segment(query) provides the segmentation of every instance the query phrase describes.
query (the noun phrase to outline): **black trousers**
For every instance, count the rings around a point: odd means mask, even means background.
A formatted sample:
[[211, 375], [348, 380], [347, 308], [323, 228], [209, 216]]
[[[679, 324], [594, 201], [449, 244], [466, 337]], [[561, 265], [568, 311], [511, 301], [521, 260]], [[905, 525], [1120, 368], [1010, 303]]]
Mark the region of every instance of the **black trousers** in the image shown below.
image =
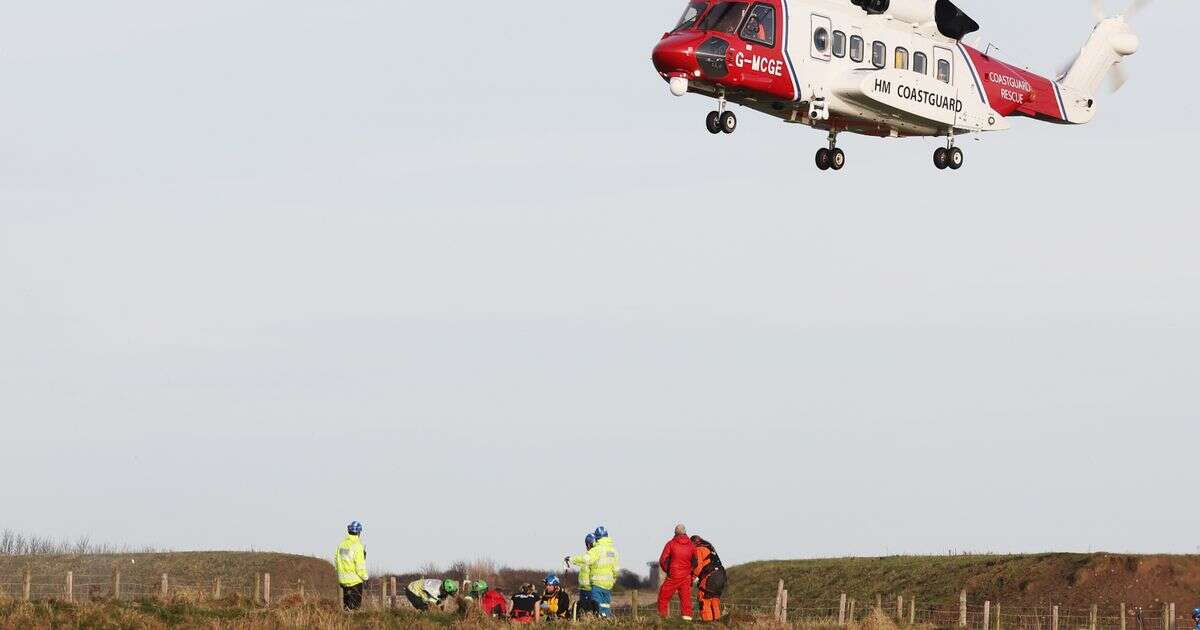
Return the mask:
[[430, 608], [430, 604], [405, 588], [405, 594], [408, 600], [417, 611], [425, 611]]
[[364, 583], [353, 586], [342, 586], [343, 602], [345, 610], [352, 611], [359, 609], [361, 606], [363, 597]]

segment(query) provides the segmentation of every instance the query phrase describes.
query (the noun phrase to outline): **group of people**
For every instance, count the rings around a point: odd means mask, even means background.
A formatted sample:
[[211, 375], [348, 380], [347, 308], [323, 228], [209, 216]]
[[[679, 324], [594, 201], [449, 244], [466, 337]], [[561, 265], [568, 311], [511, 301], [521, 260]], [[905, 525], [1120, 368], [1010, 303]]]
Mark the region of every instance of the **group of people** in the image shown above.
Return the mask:
[[[491, 587], [482, 579], [462, 586], [469, 592], [460, 595], [460, 584], [454, 580], [418, 579], [407, 585], [405, 595], [414, 608], [421, 611], [441, 607], [449, 600], [464, 595], [472, 603], [477, 601], [485, 615], [526, 623], [541, 619], [563, 619], [578, 615], [594, 615], [605, 618], [613, 616], [612, 594], [620, 572], [620, 558], [612, 539], [605, 527], [600, 526], [584, 537], [585, 553], [564, 557], [565, 568], [578, 567], [579, 597], [574, 609], [558, 575], [548, 575], [543, 581], [543, 589], [539, 594], [533, 584], [525, 584], [509, 598], [498, 588]], [[668, 616], [670, 601], [676, 594], [680, 599], [683, 618], [691, 621], [693, 613], [692, 586], [696, 582], [701, 606], [701, 620], [715, 621], [721, 618], [720, 598], [726, 583], [725, 569], [712, 544], [698, 536], [689, 536], [683, 524], [675, 527], [675, 535], [664, 548], [658, 564], [666, 577], [661, 587], [658, 600], [658, 613], [664, 618]], [[349, 612], [361, 607], [364, 586], [369, 578], [366, 565], [366, 552], [361, 540], [362, 524], [356, 520], [347, 526], [347, 534], [337, 548], [334, 563], [343, 595], [343, 606]]]
[[680, 524], [675, 527], [674, 535], [665, 545], [659, 559], [659, 567], [666, 577], [659, 590], [658, 609], [660, 617], [667, 618], [672, 597], [678, 596], [683, 620], [693, 620], [694, 606], [692, 596], [692, 586], [695, 581], [701, 608], [701, 620], [714, 621], [721, 619], [721, 596], [727, 583], [727, 574], [714, 545], [699, 536], [688, 536], [685, 525]]

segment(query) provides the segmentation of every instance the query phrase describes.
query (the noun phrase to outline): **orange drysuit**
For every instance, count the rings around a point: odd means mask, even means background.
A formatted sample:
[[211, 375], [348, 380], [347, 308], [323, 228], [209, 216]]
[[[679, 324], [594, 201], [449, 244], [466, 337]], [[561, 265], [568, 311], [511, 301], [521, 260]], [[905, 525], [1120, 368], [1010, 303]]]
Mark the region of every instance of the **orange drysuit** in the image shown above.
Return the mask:
[[721, 619], [721, 605], [720, 596], [725, 584], [724, 568], [721, 564], [720, 560], [711, 544], [697, 536], [692, 538], [696, 551], [696, 561], [693, 573], [699, 579], [698, 586], [698, 592], [701, 608], [701, 620], [706, 621], [715, 621]]

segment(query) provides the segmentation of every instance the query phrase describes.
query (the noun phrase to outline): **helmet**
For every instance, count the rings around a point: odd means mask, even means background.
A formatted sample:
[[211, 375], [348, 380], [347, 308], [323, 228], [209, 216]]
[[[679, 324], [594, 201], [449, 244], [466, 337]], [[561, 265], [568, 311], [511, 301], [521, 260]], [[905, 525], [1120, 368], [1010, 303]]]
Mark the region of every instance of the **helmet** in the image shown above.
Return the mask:
[[596, 540], [600, 540], [609, 536], [607, 529], [603, 526], [598, 526], [595, 530], [593, 534]]
[[1194, 620], [1200, 621], [1200, 608], [1196, 608], [1193, 612], [1192, 616]]
[[484, 594], [488, 589], [488, 585], [486, 581], [481, 580], [477, 580], [471, 584], [471, 591], [473, 594], [480, 595]]
[[559, 578], [555, 575], [551, 574], [545, 578], [544, 583], [548, 586], [559, 586], [560, 582]]
[[356, 521], [352, 521], [347, 527], [347, 532], [352, 535], [357, 535], [361, 534], [363, 527], [361, 522]]
[[445, 594], [450, 595], [456, 594], [459, 588], [458, 583], [454, 581], [449, 579], [445, 579], [442, 584], [442, 589]]
[[588, 533], [585, 537], [585, 548], [589, 549], [594, 546], [596, 539], [593, 533]]

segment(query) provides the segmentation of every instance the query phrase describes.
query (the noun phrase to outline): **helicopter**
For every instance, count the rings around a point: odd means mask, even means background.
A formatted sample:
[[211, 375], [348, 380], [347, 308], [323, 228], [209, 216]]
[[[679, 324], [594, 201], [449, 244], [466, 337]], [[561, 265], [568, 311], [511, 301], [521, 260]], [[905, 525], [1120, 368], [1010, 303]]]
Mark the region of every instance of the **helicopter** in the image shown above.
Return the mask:
[[717, 108], [706, 115], [706, 129], [713, 134], [734, 134], [739, 122], [729, 105], [733, 103], [791, 123], [827, 132], [828, 143], [816, 152], [815, 162], [820, 171], [843, 169], [847, 155], [837, 144], [839, 134], [850, 133], [883, 138], [944, 137], [947, 143], [933, 152], [935, 168], [959, 170], [966, 158], [955, 140], [963, 135], [1011, 129], [1010, 118], [1019, 116], [1064, 126], [1090, 123], [1096, 113], [1095, 96], [1108, 76], [1115, 92], [1127, 79], [1119, 64], [1138, 50], [1140, 43], [1129, 22], [1150, 0], [1137, 0], [1123, 13], [1108, 17], [1101, 0], [1093, 0], [1094, 31], [1078, 53], [1053, 79], [1016, 67], [963, 42], [965, 37], [979, 30], [979, 24], [949, 0], [690, 0], [676, 26], [662, 37], [651, 53], [653, 65], [674, 96], [697, 94], [717, 100]]

